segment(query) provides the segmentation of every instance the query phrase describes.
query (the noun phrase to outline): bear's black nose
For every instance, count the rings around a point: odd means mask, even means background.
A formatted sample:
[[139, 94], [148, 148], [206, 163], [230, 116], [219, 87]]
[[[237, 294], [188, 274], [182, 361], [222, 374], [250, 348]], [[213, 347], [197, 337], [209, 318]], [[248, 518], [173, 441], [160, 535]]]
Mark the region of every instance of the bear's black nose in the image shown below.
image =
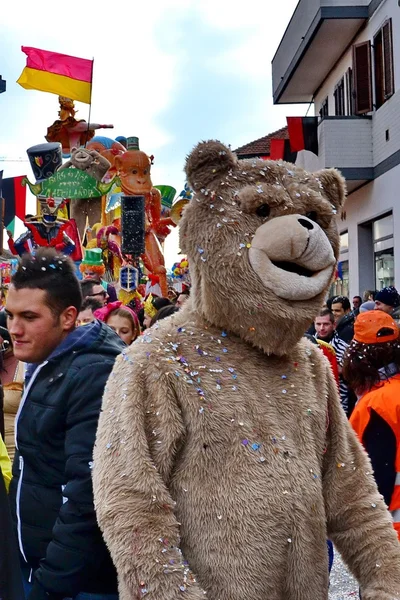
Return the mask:
[[312, 230], [313, 228], [314, 227], [312, 222], [303, 218], [299, 218], [298, 221], [302, 226], [309, 230]]

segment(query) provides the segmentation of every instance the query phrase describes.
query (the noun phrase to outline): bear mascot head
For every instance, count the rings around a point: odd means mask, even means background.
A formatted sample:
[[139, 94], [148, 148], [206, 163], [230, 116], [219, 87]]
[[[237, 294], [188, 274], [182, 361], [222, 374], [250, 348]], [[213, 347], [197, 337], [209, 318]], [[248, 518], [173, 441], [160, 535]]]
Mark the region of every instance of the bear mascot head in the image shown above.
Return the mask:
[[339, 238], [336, 223], [336, 215], [343, 205], [345, 197], [345, 185], [342, 177], [334, 168], [311, 175], [291, 164], [256, 160], [238, 161], [235, 155], [219, 141], [200, 143], [187, 159], [186, 172], [188, 181], [197, 194], [185, 210], [180, 229], [181, 249], [189, 256], [193, 286], [193, 301], [195, 310], [216, 326], [233, 331], [243, 339], [263, 349], [268, 353], [283, 354], [299, 340], [323, 303], [334, 274], [339, 250]]
[[245, 600], [327, 600], [329, 584], [327, 538], [332, 540], [360, 583], [363, 600], [392, 600], [400, 597], [400, 549], [392, 520], [374, 482], [371, 466], [342, 409], [330, 365], [320, 350], [302, 336], [324, 301], [335, 270], [340, 245], [335, 218], [345, 199], [344, 180], [335, 169], [310, 174], [292, 164], [258, 160], [241, 161], [219, 141], [200, 142], [187, 159], [185, 175], [195, 194], [184, 211], [180, 227], [181, 250], [188, 255], [192, 285], [190, 298], [175, 315], [156, 323], [119, 356], [106, 386], [94, 453], [93, 485], [97, 518], [117, 569], [121, 600], [145, 597], [157, 600]]

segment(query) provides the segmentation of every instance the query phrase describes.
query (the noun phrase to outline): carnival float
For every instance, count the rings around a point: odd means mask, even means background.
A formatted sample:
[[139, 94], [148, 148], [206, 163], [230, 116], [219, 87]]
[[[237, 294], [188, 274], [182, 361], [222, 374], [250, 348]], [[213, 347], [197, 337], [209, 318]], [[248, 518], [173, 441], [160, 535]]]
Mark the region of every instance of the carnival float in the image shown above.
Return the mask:
[[[95, 134], [97, 130], [114, 126], [89, 123], [82, 119], [77, 120], [74, 100], [60, 95], [58, 118], [48, 129], [45, 138], [48, 142], [28, 148], [27, 153], [34, 176], [34, 182], [25, 176], [20, 184], [28, 187], [37, 200], [37, 214], [24, 219], [25, 231], [16, 239], [9, 233], [8, 246], [13, 255], [21, 255], [26, 252], [34, 252], [38, 246], [50, 246], [71, 257], [76, 264], [79, 277], [95, 276], [116, 288], [119, 300], [139, 309], [145, 295], [168, 296], [168, 287], [173, 286], [179, 291], [183, 278], [188, 279], [187, 261], [173, 267], [172, 271], [167, 272], [163, 248], [165, 240], [172, 228], [178, 225], [184, 207], [191, 199], [192, 191], [186, 186], [177, 197], [175, 188], [167, 185], [153, 185], [151, 174], [154, 157], [140, 149], [138, 137], [119, 137], [115, 139]], [[10, 266], [4, 262], [2, 269], [3, 278], [9, 278]]]

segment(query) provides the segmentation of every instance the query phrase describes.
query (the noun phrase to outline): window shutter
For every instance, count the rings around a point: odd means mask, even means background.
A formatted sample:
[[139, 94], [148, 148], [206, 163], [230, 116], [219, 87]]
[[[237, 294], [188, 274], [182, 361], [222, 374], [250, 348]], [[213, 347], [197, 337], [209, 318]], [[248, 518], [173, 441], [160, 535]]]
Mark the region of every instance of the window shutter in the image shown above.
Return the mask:
[[384, 65], [384, 93], [385, 99], [387, 99], [394, 94], [394, 79], [393, 56], [392, 29], [392, 21], [390, 18], [383, 26], [382, 30], [383, 34], [383, 43]]
[[353, 80], [355, 96], [355, 115], [364, 114], [372, 111], [372, 88], [371, 65], [371, 41], [367, 41], [353, 46]]
[[353, 97], [353, 77], [352, 68], [349, 68], [346, 74], [347, 99], [347, 113], [348, 115], [352, 115], [354, 114], [353, 105], [354, 98]]

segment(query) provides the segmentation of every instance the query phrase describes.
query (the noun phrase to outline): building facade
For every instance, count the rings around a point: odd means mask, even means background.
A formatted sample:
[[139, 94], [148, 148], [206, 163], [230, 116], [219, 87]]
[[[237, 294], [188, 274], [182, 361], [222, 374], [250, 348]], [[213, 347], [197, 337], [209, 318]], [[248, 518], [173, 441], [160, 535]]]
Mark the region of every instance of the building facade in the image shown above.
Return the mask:
[[298, 154], [297, 163], [310, 171], [331, 167], [338, 168], [346, 178], [348, 194], [344, 210], [338, 221], [341, 237], [340, 277], [335, 285], [335, 292], [353, 296], [369, 289], [380, 289], [388, 285], [400, 285], [400, 4], [399, 0], [300, 0], [278, 48], [272, 63], [274, 104], [302, 103], [314, 106], [315, 115], [319, 117], [318, 133], [319, 145], [318, 156], [304, 150]]

